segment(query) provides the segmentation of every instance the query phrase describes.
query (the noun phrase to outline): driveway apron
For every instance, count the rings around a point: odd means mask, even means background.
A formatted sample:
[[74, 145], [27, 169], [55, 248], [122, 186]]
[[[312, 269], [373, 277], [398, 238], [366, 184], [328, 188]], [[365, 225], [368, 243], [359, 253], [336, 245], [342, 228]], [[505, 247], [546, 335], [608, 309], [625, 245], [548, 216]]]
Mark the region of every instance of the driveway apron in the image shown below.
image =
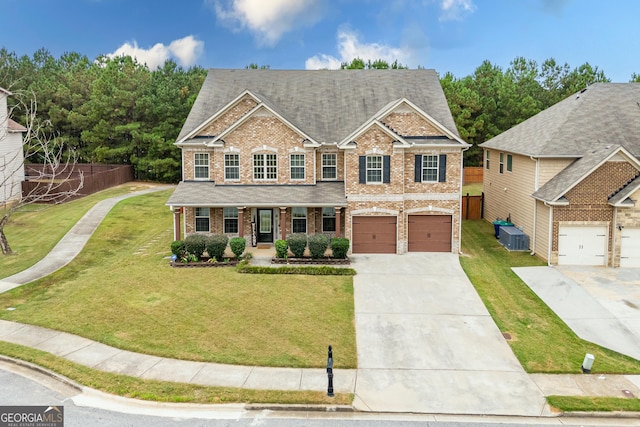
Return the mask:
[[524, 371], [498, 329], [460, 265], [457, 255], [446, 253], [410, 253], [403, 255], [353, 255], [352, 265], [358, 273], [354, 278], [355, 314], [358, 356], [358, 367], [354, 406], [363, 411], [539, 416], [545, 411], [545, 400], [540, 391]]

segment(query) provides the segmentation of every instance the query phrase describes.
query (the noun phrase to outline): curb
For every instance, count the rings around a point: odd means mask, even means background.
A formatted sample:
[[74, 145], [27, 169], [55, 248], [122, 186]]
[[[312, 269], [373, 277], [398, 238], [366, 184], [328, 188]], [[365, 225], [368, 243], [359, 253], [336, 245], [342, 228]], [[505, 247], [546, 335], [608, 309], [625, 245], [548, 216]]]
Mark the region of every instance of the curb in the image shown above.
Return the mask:
[[338, 405], [306, 404], [245, 404], [245, 408], [248, 410], [266, 410], [275, 411], [298, 412], [318, 412], [341, 413], [348, 413], [359, 412], [353, 406], [343, 405]]
[[78, 391], [79, 392], [83, 392], [84, 388], [83, 386], [68, 378], [55, 372], [40, 366], [36, 364], [19, 359], [14, 358], [0, 354], [0, 361], [1, 361], [23, 367], [47, 376], [57, 381]]

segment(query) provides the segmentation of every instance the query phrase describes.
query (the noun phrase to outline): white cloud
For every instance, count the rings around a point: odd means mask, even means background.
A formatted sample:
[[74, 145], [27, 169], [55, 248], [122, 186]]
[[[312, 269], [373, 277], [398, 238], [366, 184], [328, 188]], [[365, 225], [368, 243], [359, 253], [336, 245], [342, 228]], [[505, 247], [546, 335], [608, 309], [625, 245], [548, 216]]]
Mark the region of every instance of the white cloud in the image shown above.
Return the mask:
[[321, 19], [322, 11], [321, 0], [226, 0], [224, 6], [222, 0], [206, 0], [211, 4], [218, 19], [222, 22], [240, 29], [247, 28], [255, 34], [260, 45], [274, 46], [283, 34], [299, 27], [311, 25]]
[[126, 42], [114, 52], [106, 55], [111, 58], [119, 56], [130, 56], [134, 58], [141, 64], [146, 64], [152, 70], [162, 67], [165, 61], [171, 58], [175, 58], [180, 65], [187, 67], [195, 64], [197, 60], [201, 55], [204, 47], [204, 42], [200, 41], [190, 35], [181, 39], [174, 40], [167, 46], [161, 43], [157, 43], [149, 49], [140, 48], [136, 41], [131, 42]]
[[472, 13], [477, 9], [473, 1], [474, 0], [440, 0], [440, 4], [441, 14], [439, 20], [442, 21], [453, 20], [457, 20], [462, 19], [463, 16], [467, 14]]
[[399, 48], [377, 43], [363, 43], [358, 40], [358, 35], [354, 32], [347, 30], [339, 30], [337, 35], [338, 43], [339, 58], [325, 54], [316, 55], [305, 60], [305, 69], [339, 69], [343, 62], [351, 62], [354, 58], [358, 58], [362, 59], [366, 62], [381, 59], [391, 63], [396, 60], [404, 65], [414, 66], [414, 53], [412, 49], [408, 48]]

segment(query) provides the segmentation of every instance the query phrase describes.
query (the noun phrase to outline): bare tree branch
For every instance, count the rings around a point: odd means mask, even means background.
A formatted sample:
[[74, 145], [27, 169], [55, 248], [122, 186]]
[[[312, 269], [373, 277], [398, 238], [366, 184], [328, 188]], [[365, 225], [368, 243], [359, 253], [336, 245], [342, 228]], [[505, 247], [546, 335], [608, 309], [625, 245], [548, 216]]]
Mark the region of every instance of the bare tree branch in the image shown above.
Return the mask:
[[[3, 255], [11, 254], [12, 250], [6, 237], [4, 230], [12, 215], [30, 205], [43, 209], [65, 201], [78, 194], [83, 186], [84, 178], [82, 173], [76, 173], [77, 155], [73, 149], [65, 146], [64, 141], [53, 133], [50, 122], [40, 120], [37, 116], [37, 102], [34, 94], [13, 93], [14, 104], [9, 107], [5, 117], [0, 110], [0, 141], [9, 135], [9, 116], [13, 111], [22, 111], [25, 130], [23, 134], [23, 151], [8, 156], [0, 157], [0, 188], [13, 188], [17, 176], [21, 180], [25, 175], [25, 169], [29, 171], [29, 180], [39, 183], [27, 192], [20, 191], [13, 200], [6, 201], [0, 212], [0, 246]], [[38, 168], [29, 168], [29, 164], [39, 164]]]

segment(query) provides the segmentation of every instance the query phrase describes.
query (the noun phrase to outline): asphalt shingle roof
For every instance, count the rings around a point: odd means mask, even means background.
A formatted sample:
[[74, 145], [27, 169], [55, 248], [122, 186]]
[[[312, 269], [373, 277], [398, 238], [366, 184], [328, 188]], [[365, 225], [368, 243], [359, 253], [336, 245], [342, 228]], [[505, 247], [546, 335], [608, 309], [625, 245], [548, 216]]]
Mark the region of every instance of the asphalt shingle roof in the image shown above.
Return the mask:
[[214, 182], [208, 181], [184, 181], [179, 183], [176, 189], [167, 202], [166, 205], [185, 206], [236, 207], [241, 206], [262, 207], [284, 206], [323, 207], [338, 207], [347, 205], [344, 188], [344, 182], [339, 181], [329, 182], [319, 182], [314, 185], [218, 185]]
[[640, 157], [640, 83], [596, 83], [581, 92], [573, 95], [482, 144], [483, 147], [507, 151], [530, 156], [573, 156], [578, 157], [605, 144], [620, 144], [636, 157]]
[[351, 133], [391, 102], [406, 98], [432, 117], [455, 135], [459, 135], [452, 117], [437, 74], [434, 70], [247, 70], [210, 69], [203, 85], [178, 138], [182, 139], [246, 90], [263, 100], [286, 119], [319, 143], [331, 143], [340, 141]]

